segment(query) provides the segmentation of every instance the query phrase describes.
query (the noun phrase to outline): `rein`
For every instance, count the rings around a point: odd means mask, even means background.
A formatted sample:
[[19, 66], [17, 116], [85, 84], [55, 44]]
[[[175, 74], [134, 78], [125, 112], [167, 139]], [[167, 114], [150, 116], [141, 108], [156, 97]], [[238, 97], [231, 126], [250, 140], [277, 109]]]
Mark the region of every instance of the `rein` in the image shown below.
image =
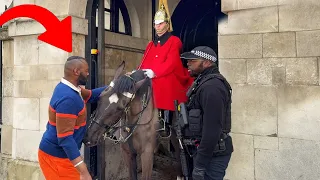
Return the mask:
[[[132, 117], [138, 116], [137, 120], [132, 124], [127, 124], [126, 123], [128, 119], [128, 114], [130, 107], [128, 107], [128, 109], [124, 111], [124, 115], [119, 118], [121, 119], [116, 124], [120, 123], [120, 124], [120, 126], [113, 126], [114, 129], [112, 134], [111, 135], [106, 137], [108, 138], [116, 143], [116, 144], [120, 142], [124, 143], [125, 142], [133, 135], [133, 133], [139, 124], [140, 125], [146, 125], [150, 123], [153, 117], [153, 110], [151, 115], [151, 117], [148, 122], [142, 124], [138, 123], [140, 122], [142, 118], [141, 118], [144, 111], [147, 107], [149, 103], [151, 96], [149, 95], [147, 100], [146, 98], [146, 94], [143, 95], [142, 104], [142, 110], [136, 114], [131, 116], [134, 116]], [[115, 140], [114, 137], [113, 133], [120, 128], [120, 136], [119, 140]], [[121, 132], [121, 128], [125, 128], [125, 130], [130, 134], [125, 138], [123, 137]], [[121, 125], [122, 124], [122, 120], [126, 121], [124, 122], [125, 124], [123, 125]], [[126, 118], [123, 119], [123, 116]], [[129, 102], [128, 104], [130, 104]]]

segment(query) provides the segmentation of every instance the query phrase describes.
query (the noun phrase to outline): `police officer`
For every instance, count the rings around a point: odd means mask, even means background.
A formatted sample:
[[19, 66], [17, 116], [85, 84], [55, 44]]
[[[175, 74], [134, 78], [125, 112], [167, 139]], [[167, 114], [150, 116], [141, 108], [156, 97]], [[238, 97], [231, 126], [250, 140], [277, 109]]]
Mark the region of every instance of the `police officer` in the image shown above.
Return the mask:
[[220, 73], [217, 66], [217, 55], [210, 47], [200, 46], [195, 48], [190, 52], [183, 53], [180, 57], [188, 61], [187, 62], [188, 68], [190, 75], [196, 78], [193, 85], [189, 90], [187, 95], [189, 99], [186, 105], [188, 113], [188, 125], [184, 131], [185, 138], [194, 139], [198, 140], [199, 143], [195, 145], [195, 154], [193, 160], [193, 169], [192, 174], [193, 180], [222, 180], [225, 175], [233, 150], [232, 140], [228, 133], [230, 132], [231, 126], [231, 87], [224, 77]]

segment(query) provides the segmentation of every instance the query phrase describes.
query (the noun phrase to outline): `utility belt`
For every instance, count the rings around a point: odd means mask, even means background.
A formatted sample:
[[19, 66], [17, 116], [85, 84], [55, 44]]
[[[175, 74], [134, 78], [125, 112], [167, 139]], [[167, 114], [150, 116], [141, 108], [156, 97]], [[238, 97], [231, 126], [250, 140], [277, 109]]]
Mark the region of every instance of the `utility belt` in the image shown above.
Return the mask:
[[[214, 152], [215, 153], [220, 153], [225, 151], [226, 149], [226, 143], [225, 138], [226, 140], [229, 136], [230, 135], [226, 133], [222, 133], [220, 138], [218, 142], [215, 147]], [[187, 139], [183, 139], [183, 141], [184, 145], [189, 146], [193, 146], [197, 148], [200, 144], [201, 140], [197, 138], [191, 138]]]

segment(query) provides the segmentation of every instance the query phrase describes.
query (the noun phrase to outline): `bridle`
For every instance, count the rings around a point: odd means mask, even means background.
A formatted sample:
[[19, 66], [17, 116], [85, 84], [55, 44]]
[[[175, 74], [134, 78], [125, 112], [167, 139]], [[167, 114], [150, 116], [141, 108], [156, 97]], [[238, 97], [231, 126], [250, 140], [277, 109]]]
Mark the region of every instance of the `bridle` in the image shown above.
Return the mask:
[[[93, 123], [97, 124], [100, 128], [106, 128], [110, 126], [106, 125], [103, 125], [96, 121], [94, 117], [95, 117], [96, 111], [97, 110], [95, 110], [90, 117], [91, 121], [90, 124], [88, 128], [90, 128], [92, 124]], [[123, 93], [123, 95], [131, 99], [129, 100], [131, 101], [129, 101], [124, 109], [125, 110], [126, 110], [128, 106], [134, 98], [135, 94], [133, 94], [126, 92], [127, 93]], [[114, 83], [112, 80], [108, 88], [110, 87], [112, 88], [114, 87]], [[105, 108], [105, 110], [109, 109], [107, 108], [109, 107]], [[118, 120], [117, 122], [114, 124], [117, 124]]]
[[[149, 103], [152, 96], [150, 91], [148, 87], [148, 91], [143, 94], [142, 103], [142, 110], [137, 113], [131, 116], [135, 117], [138, 116], [138, 119], [133, 124], [129, 125], [126, 124], [122, 125], [123, 120], [127, 121], [128, 113], [130, 109], [130, 105], [139, 89], [136, 90], [134, 94], [127, 92], [121, 94], [125, 96], [128, 98], [130, 98], [130, 100], [126, 105], [118, 119], [113, 125], [109, 126], [110, 125], [101, 124], [95, 120], [97, 118], [94, 118], [96, 113], [96, 111], [94, 111], [92, 115], [90, 117], [91, 121], [89, 127], [87, 128], [91, 128], [90, 127], [93, 123], [98, 125], [100, 129], [104, 128], [104, 131], [103, 136], [104, 140], [108, 138], [116, 143], [116, 144], [120, 142], [124, 143], [125, 142], [130, 138], [138, 125], [145, 125], [149, 123], [152, 119], [153, 115], [153, 110], [152, 112], [150, 120], [146, 123], [142, 124], [139, 124], [142, 118], [141, 118], [144, 111], [147, 107]], [[125, 128], [125, 131], [130, 134], [128, 136], [124, 138], [121, 133], [121, 128]], [[117, 139], [116, 136], [113, 134], [120, 129], [120, 137], [121, 138]], [[131, 76], [127, 75], [126, 76], [130, 78], [134, 83], [135, 84], [136, 82]], [[114, 83], [112, 80], [109, 87], [113, 88], [114, 87]], [[143, 87], [143, 85], [142, 84], [139, 88]], [[107, 108], [105, 110], [109, 108], [107, 106]], [[146, 83], [147, 81], [143, 82]]]

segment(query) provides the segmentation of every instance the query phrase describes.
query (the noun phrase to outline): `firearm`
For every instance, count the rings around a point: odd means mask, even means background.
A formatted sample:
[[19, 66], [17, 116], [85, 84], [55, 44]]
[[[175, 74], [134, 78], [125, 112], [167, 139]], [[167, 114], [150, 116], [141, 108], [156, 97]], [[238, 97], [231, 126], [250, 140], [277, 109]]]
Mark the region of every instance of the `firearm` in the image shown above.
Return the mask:
[[180, 126], [180, 130], [181, 128], [185, 128], [186, 125], [188, 125], [187, 112], [185, 103], [182, 103], [178, 106], [177, 104], [176, 107], [179, 107], [178, 112], [177, 116], [178, 115], [179, 115], [177, 120], [178, 120]]
[[[186, 180], [188, 180], [190, 176], [189, 169], [189, 161], [188, 161], [186, 156], [184, 147], [183, 142], [182, 136], [181, 125], [185, 124], [184, 123], [184, 120], [182, 120], [182, 123], [180, 122], [181, 120], [180, 118], [184, 119], [182, 118], [184, 117], [180, 117], [180, 116], [178, 105], [178, 101], [176, 100], [175, 100], [176, 116], [175, 130], [176, 130], [177, 138], [179, 142], [180, 151], [180, 155], [182, 170], [184, 176]], [[184, 114], [186, 113], [182, 113], [182, 115]], [[183, 125], [182, 127], [184, 127]]]

